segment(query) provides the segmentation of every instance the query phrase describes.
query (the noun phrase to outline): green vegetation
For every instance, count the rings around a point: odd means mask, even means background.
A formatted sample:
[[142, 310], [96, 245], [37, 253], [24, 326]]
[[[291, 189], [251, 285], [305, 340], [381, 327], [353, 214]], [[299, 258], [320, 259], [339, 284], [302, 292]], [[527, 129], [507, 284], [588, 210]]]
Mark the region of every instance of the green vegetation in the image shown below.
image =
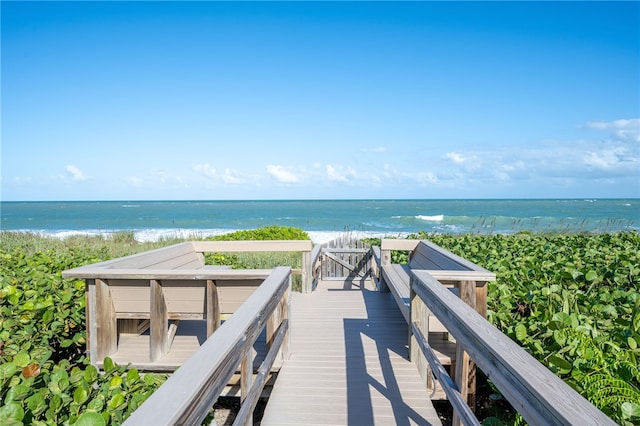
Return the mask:
[[242, 230], [222, 235], [209, 238], [209, 240], [220, 241], [253, 241], [260, 240], [264, 241], [269, 240], [310, 240], [309, 234], [298, 228], [275, 226], [268, 226], [252, 230]]
[[[109, 358], [105, 359], [105, 374], [98, 374], [85, 355], [85, 284], [83, 280], [63, 279], [60, 274], [64, 270], [177, 243], [182, 240], [165, 240], [153, 243], [137, 243], [132, 232], [116, 233], [109, 237], [73, 237], [63, 240], [22, 233], [0, 232], [0, 426], [59, 424], [84, 425], [119, 424], [135, 410], [165, 379], [166, 375], [140, 374], [137, 370], [115, 365]], [[307, 233], [290, 228], [270, 228], [215, 237], [217, 240], [234, 239], [286, 239], [308, 237]], [[284, 258], [267, 255], [252, 260], [240, 255], [236, 266], [251, 268], [270, 268], [274, 262], [286, 262]]]
[[[213, 265], [228, 265], [235, 269], [269, 269], [278, 266], [289, 266], [293, 269], [301, 269], [302, 265], [302, 258], [299, 252], [247, 252], [245, 253], [209, 253], [205, 254], [205, 263]], [[230, 233], [209, 238], [206, 240], [219, 241], [247, 241], [288, 240], [310, 240], [309, 234], [297, 228], [273, 226], [268, 226], [252, 230], [243, 230]], [[292, 274], [292, 291], [300, 291], [301, 287], [301, 275], [297, 274]]]
[[[420, 233], [410, 237], [428, 239], [496, 273], [498, 280], [489, 285], [489, 320], [620, 424], [640, 424], [640, 235], [636, 232], [612, 234], [533, 234], [524, 232], [512, 235], [435, 235]], [[119, 424], [164, 381], [164, 375], [144, 374], [106, 361], [106, 374], [99, 375], [85, 357], [84, 281], [60, 278], [62, 270], [173, 244], [180, 240], [167, 240], [154, 243], [136, 243], [131, 233], [118, 233], [109, 238], [77, 237], [60, 240], [35, 235], [1, 232], [0, 242], [0, 425], [37, 424]], [[231, 264], [235, 267], [267, 268], [283, 263], [299, 269], [299, 255], [272, 253], [258, 254], [210, 254], [208, 263]], [[217, 240], [309, 239], [305, 232], [290, 228], [269, 227], [261, 230], [245, 231], [213, 238]], [[401, 263], [406, 253], [393, 253], [394, 262]]]
[[489, 284], [488, 319], [506, 334], [519, 343], [571, 386], [620, 424], [640, 424], [640, 283], [640, 235], [636, 231], [615, 234], [561, 234], [541, 235], [526, 233], [487, 236], [473, 235], [430, 235], [419, 233], [411, 238], [427, 239], [497, 274], [497, 281]]
[[96, 425], [121, 422], [125, 418], [165, 380], [163, 376], [148, 374], [142, 378], [135, 369], [128, 370], [113, 365], [107, 360], [106, 374], [99, 375], [95, 367], [89, 365], [85, 355], [85, 283], [81, 280], [61, 279], [63, 270], [147, 249], [147, 245], [136, 246], [129, 241], [113, 241], [100, 238], [74, 238], [63, 241], [28, 234], [4, 233], [0, 235], [0, 374], [0, 425], [42, 424], [89, 424]]

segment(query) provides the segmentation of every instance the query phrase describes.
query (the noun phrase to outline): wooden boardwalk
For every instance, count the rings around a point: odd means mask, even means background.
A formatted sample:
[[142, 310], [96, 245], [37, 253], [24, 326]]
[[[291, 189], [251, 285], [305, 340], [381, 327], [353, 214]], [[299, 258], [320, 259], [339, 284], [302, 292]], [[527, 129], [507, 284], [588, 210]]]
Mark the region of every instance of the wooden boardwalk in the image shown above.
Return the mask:
[[321, 281], [312, 294], [293, 293], [291, 311], [292, 322], [290, 358], [285, 362], [277, 378], [260, 425], [441, 425], [440, 421], [414, 364], [408, 360], [408, 333], [407, 324], [390, 293], [382, 293], [366, 288], [370, 283], [331, 281]]

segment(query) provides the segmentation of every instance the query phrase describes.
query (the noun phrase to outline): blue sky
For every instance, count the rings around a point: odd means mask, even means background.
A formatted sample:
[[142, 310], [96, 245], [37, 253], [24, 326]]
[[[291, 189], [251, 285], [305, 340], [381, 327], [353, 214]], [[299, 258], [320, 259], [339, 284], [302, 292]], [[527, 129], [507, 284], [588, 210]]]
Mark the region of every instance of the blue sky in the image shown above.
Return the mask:
[[640, 197], [640, 2], [256, 2], [1, 2], [1, 200], [432, 198], [525, 198]]

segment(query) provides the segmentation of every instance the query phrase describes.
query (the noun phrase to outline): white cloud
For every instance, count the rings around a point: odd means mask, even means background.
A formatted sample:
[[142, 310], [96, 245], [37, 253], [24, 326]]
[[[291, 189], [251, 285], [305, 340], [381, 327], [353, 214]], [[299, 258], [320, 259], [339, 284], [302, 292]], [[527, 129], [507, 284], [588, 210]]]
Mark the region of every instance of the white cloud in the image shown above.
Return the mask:
[[611, 121], [592, 121], [587, 123], [585, 127], [596, 130], [605, 131], [622, 140], [640, 142], [640, 118], [634, 119], [622, 119]]
[[385, 147], [379, 146], [381, 147], [364, 148], [361, 150], [362, 152], [375, 153], [383, 153], [387, 151], [387, 148]]
[[296, 183], [300, 180], [290, 169], [290, 168], [278, 165], [267, 165], [267, 171], [273, 178], [279, 182], [284, 183]]
[[424, 186], [438, 184], [439, 180], [437, 176], [432, 172], [420, 172], [415, 174], [414, 173], [413, 177], [419, 185]]
[[87, 177], [82, 170], [80, 170], [77, 166], [73, 165], [66, 165], [65, 168], [66, 172], [71, 176], [72, 180], [77, 181], [83, 181], [87, 179]]
[[127, 183], [131, 186], [137, 187], [142, 186], [144, 182], [143, 179], [133, 176], [125, 179]]
[[201, 173], [208, 177], [212, 178], [216, 177], [216, 169], [209, 165], [210, 164], [204, 163], [206, 164], [197, 164], [193, 166], [193, 170], [199, 173]]
[[465, 160], [461, 154], [456, 152], [449, 152], [445, 154], [445, 158], [457, 164], [463, 164]]
[[239, 184], [243, 182], [241, 178], [237, 176], [236, 172], [232, 172], [229, 168], [226, 168], [222, 177], [222, 178], [225, 183], [232, 184]]
[[343, 182], [347, 182], [357, 177], [357, 173], [353, 168], [349, 167], [345, 168], [341, 166], [326, 165], [325, 169], [327, 177], [331, 180], [336, 181]]

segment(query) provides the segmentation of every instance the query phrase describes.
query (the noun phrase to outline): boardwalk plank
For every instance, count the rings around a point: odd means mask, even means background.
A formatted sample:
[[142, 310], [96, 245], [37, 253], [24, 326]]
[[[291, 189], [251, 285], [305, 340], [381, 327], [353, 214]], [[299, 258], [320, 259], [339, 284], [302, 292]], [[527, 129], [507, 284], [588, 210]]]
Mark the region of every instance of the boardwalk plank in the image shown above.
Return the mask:
[[437, 425], [441, 423], [415, 366], [408, 360], [407, 325], [390, 294], [370, 291], [348, 283], [323, 280], [312, 294], [293, 294], [292, 308], [291, 355], [281, 368], [260, 425]]

